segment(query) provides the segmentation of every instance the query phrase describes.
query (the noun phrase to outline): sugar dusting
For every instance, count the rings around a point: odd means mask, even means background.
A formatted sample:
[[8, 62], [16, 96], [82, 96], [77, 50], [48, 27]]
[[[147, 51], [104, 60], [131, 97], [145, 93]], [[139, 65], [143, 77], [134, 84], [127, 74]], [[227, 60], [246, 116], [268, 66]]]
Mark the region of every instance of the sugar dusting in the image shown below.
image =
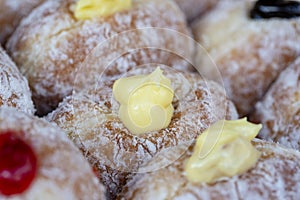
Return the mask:
[[298, 59], [286, 69], [282, 72], [278, 78], [268, 91], [262, 100], [256, 104], [255, 112], [252, 117], [255, 121], [263, 123], [264, 127], [260, 133], [260, 137], [267, 140], [278, 142], [288, 147], [293, 148], [300, 150], [300, 136], [299, 131], [300, 125], [299, 121], [300, 111], [300, 78], [300, 59]]
[[36, 178], [28, 190], [21, 194], [6, 198], [0, 195], [0, 199], [26, 200], [45, 199], [93, 199], [95, 200], [104, 199], [104, 188], [99, 183], [87, 161], [84, 158], [79, 151], [61, 130], [57, 127], [44, 120], [27, 115], [22, 112], [18, 112], [12, 109], [6, 109], [2, 108], [0, 111], [0, 131], [12, 130], [22, 133], [17, 135], [31, 145], [38, 159], [38, 170]]
[[[36, 9], [24, 20], [10, 39], [7, 45], [7, 48], [24, 75], [28, 78], [30, 86], [33, 90], [33, 98], [36, 103], [40, 104], [37, 109], [48, 111], [54, 108], [62, 98], [71, 93], [75, 75], [81, 75], [75, 74], [82, 62], [92, 49], [107, 39], [123, 31], [149, 27], [155, 27], [168, 28], [184, 34], [190, 35], [186, 25], [184, 17], [174, 2], [170, 1], [149, 0], [145, 1], [133, 0], [133, 6], [131, 10], [118, 13], [110, 17], [81, 21], [74, 19], [72, 8], [76, 2], [75, 0], [58, 0], [56, 1], [47, 1]], [[122, 69], [145, 63], [154, 62], [161, 62], [165, 63], [169, 62], [170, 66], [180, 66], [184, 69], [187, 64], [181, 59], [168, 55], [164, 52], [158, 51], [150, 51], [143, 49], [133, 55], [129, 54], [115, 64], [118, 69]], [[183, 41], [177, 41], [178, 38], [168, 34], [164, 35], [153, 36], [149, 34], [144, 38], [138, 34], [129, 40], [125, 40], [120, 44], [124, 49], [128, 43], [142, 43], [146, 44], [150, 41], [154, 42], [164, 48], [176, 51], [183, 52], [187, 58], [191, 58], [193, 53], [193, 44]], [[94, 76], [101, 73], [104, 69], [95, 68], [93, 72], [87, 71], [88, 76]], [[110, 51], [105, 53], [106, 50], [100, 49], [103, 53], [104, 57], [109, 56]], [[43, 99], [44, 103], [38, 100]], [[96, 58], [89, 57], [92, 59], [100, 59]]]
[[[60, 104], [58, 108], [47, 116], [48, 120], [56, 122], [61, 128], [65, 130], [78, 147], [83, 150], [90, 161], [99, 168], [101, 174], [101, 178], [114, 196], [126, 181], [131, 172], [146, 171], [157, 169], [166, 166], [175, 160], [168, 159], [170, 152], [176, 152], [178, 157], [184, 152], [197, 136], [210, 125], [219, 119], [228, 118], [228, 119], [237, 118], [237, 114], [233, 105], [227, 100], [221, 87], [217, 84], [210, 81], [206, 82], [195, 74], [174, 72], [171, 68], [160, 66], [164, 71], [165, 76], [171, 79], [172, 85], [175, 92], [175, 97], [173, 104], [175, 108], [175, 113], [169, 126], [163, 130], [155, 131], [138, 136], [132, 135], [119, 119], [118, 114], [119, 105], [112, 96], [112, 84], [119, 76], [103, 78], [101, 83], [87, 93], [77, 93], [72, 96], [68, 97]], [[128, 72], [126, 76], [151, 73], [158, 65], [134, 69]], [[140, 167], [146, 162], [153, 159], [160, 162], [152, 162], [153, 166], [144, 168]]]
[[17, 67], [8, 56], [0, 45], [0, 107], [13, 107], [21, 111], [31, 114], [33, 114], [35, 110], [31, 98], [31, 93], [26, 78], [23, 76], [21, 74]]
[[262, 155], [256, 166], [244, 174], [221, 180], [213, 184], [197, 183], [190, 183], [185, 176], [183, 166], [185, 161], [189, 156], [189, 152], [179, 160], [166, 168], [151, 173], [138, 175], [128, 183], [119, 199], [174, 199], [178, 200], [197, 199], [205, 199], [209, 200], [216, 199], [230, 199], [234, 200], [243, 199], [256, 199], [260, 200], [269, 199], [298, 199], [300, 192], [298, 189], [300, 185], [299, 181], [300, 177], [300, 164], [298, 161], [300, 157], [300, 152], [290, 149], [285, 149], [274, 143], [270, 143], [255, 139], [253, 143]]
[[3, 46], [4, 45], [6, 41], [13, 32], [18, 25], [22, 19], [24, 17], [28, 15], [35, 7], [43, 2], [43, 0], [21, 0], [23, 1], [17, 0], [1, 0], [0, 5], [0, 25], [1, 29], [0, 32], [0, 42]]
[[[201, 43], [211, 56], [216, 63], [223, 77], [224, 84], [229, 97], [234, 101], [241, 116], [248, 114], [254, 109], [254, 104], [260, 99], [280, 73], [285, 68], [297, 58], [300, 54], [300, 18], [288, 19], [272, 19], [252, 20], [248, 17], [248, 13], [254, 2], [252, 1], [221, 1], [214, 10], [209, 13], [193, 25], [193, 31], [197, 40]], [[211, 66], [205, 62], [205, 58], [199, 56], [197, 58], [201, 66], [209, 69]]]

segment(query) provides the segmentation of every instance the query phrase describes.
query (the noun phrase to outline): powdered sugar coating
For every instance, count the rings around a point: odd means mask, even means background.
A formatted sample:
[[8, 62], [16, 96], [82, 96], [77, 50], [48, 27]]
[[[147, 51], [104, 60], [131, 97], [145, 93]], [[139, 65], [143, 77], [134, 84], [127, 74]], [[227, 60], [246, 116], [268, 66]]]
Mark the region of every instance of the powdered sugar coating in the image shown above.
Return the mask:
[[138, 175], [126, 185], [121, 195], [120, 193], [119, 199], [172, 199], [181, 200], [207, 199], [205, 200], [220, 199], [224, 200], [253, 199], [261, 200], [270, 199], [297, 199], [300, 193], [299, 189], [300, 185], [299, 181], [300, 177], [300, 162], [299, 164], [300, 152], [289, 149], [285, 149], [274, 143], [270, 143], [256, 139], [252, 142], [261, 153], [261, 157], [254, 168], [241, 175], [219, 181], [213, 184], [197, 183], [193, 183], [188, 181], [184, 173], [184, 165], [187, 159], [190, 155], [190, 151], [175, 163], [163, 169], [151, 173]]
[[262, 100], [256, 104], [255, 111], [252, 117], [252, 120], [265, 124], [259, 135], [264, 139], [281, 143], [282, 145], [300, 150], [300, 136], [299, 131], [300, 125], [299, 121], [300, 113], [300, 59], [297, 59], [295, 62], [283, 71], [275, 82], [268, 91]]
[[44, 1], [42, 0], [1, 0], [0, 3], [0, 28], [1, 26], [0, 35], [0, 43], [3, 45], [18, 25], [22, 19], [24, 17], [28, 15], [32, 10], [34, 8]]
[[56, 199], [75, 200], [73, 199], [88, 200], [92, 199], [97, 200], [104, 199], [104, 189], [97, 179], [88, 163], [81, 154], [81, 153], [59, 128], [45, 121], [26, 114], [22, 112], [18, 112], [12, 109], [6, 109], [2, 108], [0, 111], [0, 133], [9, 130], [15, 132], [15, 134], [31, 146], [37, 157], [38, 167], [38, 171], [36, 176], [31, 185], [24, 193], [7, 197], [0, 195], [0, 200], [25, 200]]
[[[300, 18], [286, 19], [281, 19], [275, 18], [269, 19], [253, 20], [248, 17], [251, 9], [255, 1], [235, 1], [227, 0], [219, 3], [214, 10], [194, 24], [193, 29], [196, 39], [204, 46], [215, 62], [221, 72], [226, 90], [229, 96], [236, 105], [240, 115], [243, 116], [250, 113], [254, 107], [254, 105], [264, 94], [272, 82], [276, 79], [280, 72], [296, 59], [300, 54]], [[210, 69], [204, 58], [199, 55], [197, 58], [199, 63], [205, 63], [201, 66], [207, 66], [206, 70], [211, 78], [215, 75], [210, 73]]]
[[31, 92], [29, 88], [28, 83], [24, 76], [20, 72], [17, 67], [2, 48], [0, 45], [0, 107], [13, 107], [21, 111], [31, 114], [33, 114], [35, 110], [31, 98]]
[[[183, 14], [171, 0], [162, 1], [156, 0], [148, 0], [144, 1], [138, 0], [133, 0], [133, 6], [130, 10], [117, 13], [109, 17], [101, 17], [89, 20], [75, 20], [73, 10], [77, 0], [59, 0], [55, 1], [47, 1], [35, 10], [23, 21], [9, 41], [7, 47], [22, 72], [28, 79], [33, 92], [33, 99], [37, 107], [38, 112], [44, 114], [56, 107], [58, 103], [64, 97], [71, 93], [75, 74], [79, 67], [84, 67], [81, 63], [93, 48], [110, 38], [121, 32], [129, 30], [150, 27], [154, 27], [167, 28], [189, 35]], [[183, 59], [165, 52], [158, 50], [141, 49], [133, 55], [129, 52], [120, 61], [115, 63], [116, 68], [124, 68], [127, 66], [134, 66], [144, 63], [155, 62], [168, 64], [171, 66], [186, 66], [181, 69], [187, 69], [187, 64]], [[186, 57], [191, 58], [193, 54], [193, 45], [184, 41], [178, 42], [176, 37], [165, 35], [152, 36], [150, 32], [146, 38], [139, 34], [132, 38], [123, 41], [121, 44], [125, 49], [127, 43], [137, 43], [145, 40], [149, 40], [160, 44], [164, 48], [183, 52]], [[103, 68], [99, 68], [94, 71], [87, 70], [87, 74], [91, 76], [102, 73]], [[108, 56], [110, 51], [106, 49], [99, 49], [108, 53], [103, 53], [104, 57]], [[102, 59], [98, 58], [89, 57], [89, 59]], [[109, 44], [113, 48], [115, 44]]]
[[[198, 135], [214, 122], [224, 118], [233, 119], [237, 118], [237, 113], [232, 103], [228, 101], [224, 94], [224, 90], [217, 84], [213, 82], [206, 82], [197, 75], [190, 73], [180, 73], [163, 66], [161, 66], [165, 76], [171, 80], [175, 95], [173, 102], [175, 110], [172, 120], [168, 127], [164, 129], [136, 136], [131, 134], [118, 117], [119, 104], [113, 99], [112, 88], [113, 82], [121, 76], [109, 77], [103, 77], [102, 81], [99, 85], [91, 87], [89, 92], [84, 94], [78, 93], [64, 99], [57, 109], [47, 116], [48, 120], [56, 122], [69, 136], [75, 143], [86, 155], [92, 164], [98, 168], [102, 180], [108, 188], [112, 196], [116, 195], [132, 173], [139, 171], [150, 171], [164, 167], [174, 161], [174, 155], [180, 157], [187, 149]], [[154, 71], [157, 65], [148, 65], [144, 68], [139, 68], [129, 71], [125, 76], [130, 76], [140, 74], [148, 74]], [[152, 160], [152, 165], [142, 167], [143, 163]]]

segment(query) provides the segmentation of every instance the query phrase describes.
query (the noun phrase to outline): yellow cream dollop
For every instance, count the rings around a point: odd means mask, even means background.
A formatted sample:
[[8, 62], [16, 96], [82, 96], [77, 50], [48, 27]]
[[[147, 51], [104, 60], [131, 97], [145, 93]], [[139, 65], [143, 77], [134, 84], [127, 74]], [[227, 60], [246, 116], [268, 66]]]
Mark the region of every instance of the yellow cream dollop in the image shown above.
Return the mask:
[[139, 75], [120, 79], [115, 82], [113, 86], [113, 93], [116, 100], [120, 103], [119, 116], [126, 127], [134, 134], [140, 134], [165, 128], [168, 126], [171, 120], [174, 110], [172, 103], [174, 92], [171, 87], [171, 81], [163, 75], [163, 71], [158, 67], [155, 71], [148, 75]]
[[117, 12], [118, 12], [129, 9], [131, 7], [132, 1], [130, 0], [79, 0], [76, 5], [75, 10], [75, 17], [82, 20], [89, 19], [96, 17], [102, 16], [103, 17], [109, 16]]
[[214, 124], [210, 127], [198, 137], [192, 156], [188, 160], [185, 166], [185, 172], [189, 181], [194, 182], [201, 182], [212, 183], [223, 178], [241, 174], [247, 171], [255, 165], [260, 156], [260, 152], [251, 144], [251, 140], [255, 138], [262, 126], [248, 122], [246, 118], [229, 121], [225, 120], [221, 120]]

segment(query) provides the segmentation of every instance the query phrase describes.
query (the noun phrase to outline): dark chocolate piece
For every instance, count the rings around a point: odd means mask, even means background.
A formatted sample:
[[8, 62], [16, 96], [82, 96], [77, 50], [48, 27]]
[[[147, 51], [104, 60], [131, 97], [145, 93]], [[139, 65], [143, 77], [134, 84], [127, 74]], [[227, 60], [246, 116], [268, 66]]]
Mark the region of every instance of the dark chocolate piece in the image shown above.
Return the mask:
[[253, 8], [250, 12], [250, 17], [253, 19], [260, 19], [279, 18], [283, 18], [287, 19], [299, 17], [300, 15], [300, 2], [296, 1], [275, 0], [258, 0], [255, 4]]

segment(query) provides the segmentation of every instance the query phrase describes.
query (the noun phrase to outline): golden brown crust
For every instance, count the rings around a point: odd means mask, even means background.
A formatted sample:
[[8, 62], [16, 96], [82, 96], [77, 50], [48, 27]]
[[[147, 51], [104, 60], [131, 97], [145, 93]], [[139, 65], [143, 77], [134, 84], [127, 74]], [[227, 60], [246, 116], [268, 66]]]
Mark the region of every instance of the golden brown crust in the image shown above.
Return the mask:
[[31, 97], [31, 92], [29, 88], [28, 83], [24, 76], [22, 76], [17, 67], [2, 48], [0, 45], [0, 107], [12, 107], [30, 114], [33, 114], [35, 111]]
[[32, 200], [37, 199], [55, 199], [100, 200], [104, 200], [105, 191], [103, 185], [97, 179], [90, 166], [73, 143], [66, 137], [62, 130], [46, 121], [26, 114], [22, 112], [18, 112], [12, 109], [6, 109], [2, 108], [0, 111], [0, 134], [8, 130], [13, 131], [24, 141], [31, 146], [37, 158], [38, 166], [38, 170], [35, 178], [30, 187], [24, 192], [22, 194], [7, 198], [0, 194], [0, 199]]
[[184, 200], [193, 199], [221, 200], [252, 199], [262, 200], [267, 199], [297, 199], [300, 193], [299, 191], [300, 165], [299, 160], [300, 156], [300, 152], [289, 149], [285, 149], [276, 144], [263, 141], [256, 139], [253, 143], [262, 154], [260, 159], [254, 168], [241, 175], [219, 181], [213, 184], [197, 183], [192, 183], [188, 181], [184, 174], [184, 163], [191, 153], [188, 153], [168, 167], [146, 174], [141, 174], [135, 177], [124, 187], [123, 191], [117, 199], [186, 199]]
[[[263, 95], [282, 70], [296, 59], [300, 54], [300, 22], [300, 18], [288, 19], [279, 19], [275, 18], [264, 20], [252, 20], [248, 17], [249, 11], [252, 7], [254, 3], [253, 1], [243, 1], [239, 2], [223, 1], [218, 4], [216, 8], [202, 19], [193, 25], [193, 31], [197, 40], [201, 43], [211, 56], [221, 72], [226, 90], [229, 96], [236, 105], [240, 115], [243, 116], [250, 113], [254, 107], [254, 105]], [[205, 59], [200, 54], [197, 59], [199, 63], [205, 63]], [[210, 65], [202, 64], [209, 73], [209, 69]], [[214, 76], [214, 74], [209, 75]]]
[[299, 131], [300, 125], [299, 121], [300, 113], [300, 107], [299, 103], [300, 99], [300, 59], [298, 58], [297, 60], [282, 72], [278, 78], [272, 85], [261, 101], [256, 104], [255, 111], [251, 117], [252, 120], [264, 124], [264, 127], [260, 133], [259, 136], [264, 139], [272, 141], [281, 143], [282, 145], [300, 150], [300, 136]]
[[[179, 157], [188, 147], [201, 132], [214, 122], [221, 118], [233, 119], [237, 117], [236, 111], [232, 103], [228, 101], [224, 94], [224, 90], [217, 84], [210, 81], [206, 82], [195, 74], [190, 73], [176, 72], [167, 67], [161, 66], [166, 77], [170, 78], [175, 93], [175, 97], [173, 103], [175, 110], [173, 117], [169, 126], [159, 131], [155, 131], [137, 136], [131, 134], [119, 119], [118, 114], [119, 104], [112, 98], [112, 83], [120, 76], [110, 77], [103, 77], [102, 82], [96, 87], [92, 86], [88, 94], [76, 94], [65, 99], [56, 110], [48, 115], [47, 119], [56, 123], [62, 128], [84, 153], [95, 167], [99, 169], [101, 178], [108, 188], [112, 195], [116, 195], [130, 174], [138, 171], [146, 171], [161, 167], [166, 166], [173, 161], [168, 159], [169, 153], [175, 154]], [[146, 66], [148, 67], [134, 69], [128, 72], [127, 76], [142, 74], [147, 74], [153, 71], [158, 65]], [[154, 165], [145, 167], [141, 164], [151, 160]]]
[[11, 35], [22, 19], [24, 17], [28, 15], [32, 10], [33, 9], [43, 2], [45, 0], [1, 0], [0, 3], [0, 25], [1, 29], [0, 34], [0, 44], [4, 45], [7, 40], [9, 37]]
[[[133, 0], [133, 6], [130, 10], [117, 13], [109, 17], [100, 17], [96, 19], [82, 21], [75, 19], [72, 10], [77, 0], [58, 0], [56, 1], [47, 1], [32, 12], [22, 23], [18, 28], [7, 44], [7, 48], [23, 73], [28, 79], [33, 92], [33, 99], [37, 106], [37, 109], [40, 114], [45, 114], [54, 108], [62, 98], [69, 94], [73, 87], [74, 76], [79, 75], [74, 73], [81, 67], [81, 63], [94, 47], [100, 44], [107, 39], [121, 32], [140, 28], [153, 27], [165, 28], [185, 34], [190, 35], [183, 15], [174, 2], [168, 0], [164, 1], [154, 0], [141, 1], [137, 0]], [[144, 35], [139, 33], [135, 36], [129, 39], [124, 40], [119, 44], [128, 51], [122, 58], [116, 61], [115, 65], [118, 69], [123, 68], [127, 68], [149, 62], [162, 63], [172, 66], [186, 66], [181, 69], [187, 69], [187, 63], [177, 55], [172, 55], [176, 50], [183, 53], [187, 58], [191, 58], [193, 53], [193, 45], [184, 41], [178, 41], [177, 37], [171, 36], [167, 34], [162, 35], [158, 34], [153, 35], [153, 31]], [[134, 54], [124, 47], [136, 43], [143, 43], [144, 45]], [[91, 73], [88, 69], [86, 73], [90, 76], [101, 73], [104, 69], [100, 67]], [[112, 53], [109, 49], [99, 49], [104, 52], [102, 56], [107, 57]], [[151, 49], [146, 49], [152, 43], [159, 44], [161, 48]], [[110, 44], [108, 48], [114, 48], [116, 44]], [[93, 59], [102, 60], [99, 57], [95, 58], [88, 58]], [[172, 51], [171, 53], [164, 51], [164, 49]]]

